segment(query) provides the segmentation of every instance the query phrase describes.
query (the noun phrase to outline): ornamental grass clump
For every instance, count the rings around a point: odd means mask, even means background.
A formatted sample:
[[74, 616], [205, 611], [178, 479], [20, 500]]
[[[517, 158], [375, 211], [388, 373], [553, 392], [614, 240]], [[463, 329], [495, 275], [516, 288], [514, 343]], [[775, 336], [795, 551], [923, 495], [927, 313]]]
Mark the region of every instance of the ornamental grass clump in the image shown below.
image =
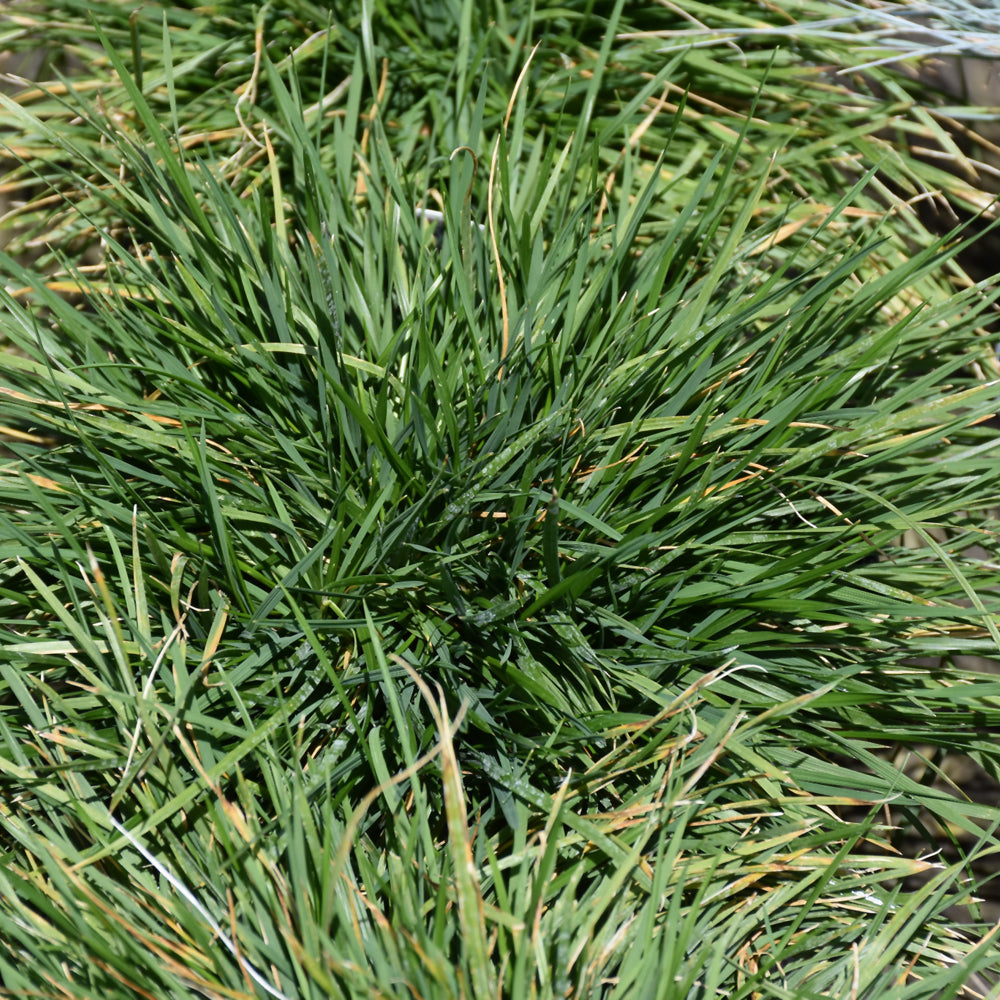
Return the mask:
[[[341, 20], [295, 0], [247, 19], [239, 7], [67, 9], [57, 25], [29, 6], [4, 28], [7, 45], [28, 44], [42, 27], [84, 61], [84, 71], [0, 99], [13, 207], [3, 265], [3, 459], [0, 465], [0, 970], [4, 995], [60, 997], [326, 997], [903, 998], [975, 995], [999, 964], [994, 930], [979, 907], [998, 846], [996, 809], [935, 781], [944, 754], [965, 756], [997, 775], [1000, 684], [957, 658], [997, 656], [997, 518], [995, 291], [964, 273], [965, 230], [930, 235], [913, 206], [926, 198], [977, 212], [983, 192], [910, 152], [914, 138], [948, 138], [909, 80], [881, 66], [852, 75], [848, 39], [809, 29], [828, 7], [803, 3], [797, 18], [730, 2], [715, 19], [774, 30], [678, 48], [668, 35], [713, 12], [696, 5], [432, 6], [374, 2]], [[927, 781], [902, 764], [925, 760]]]

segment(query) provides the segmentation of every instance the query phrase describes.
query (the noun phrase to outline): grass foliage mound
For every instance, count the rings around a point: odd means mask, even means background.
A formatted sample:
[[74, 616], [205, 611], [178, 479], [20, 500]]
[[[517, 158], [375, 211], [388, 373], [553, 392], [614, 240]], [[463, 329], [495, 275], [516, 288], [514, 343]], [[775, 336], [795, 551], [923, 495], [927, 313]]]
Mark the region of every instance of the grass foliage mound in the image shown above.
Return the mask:
[[400, 2], [374, 0], [335, 11], [295, 0], [261, 8], [62, 4], [59, 20], [27, 3], [3, 25], [5, 48], [62, 47], [81, 67], [1, 100], [9, 210], [3, 260], [0, 505], [0, 970], [5, 997], [137, 997], [900, 998], [955, 996], [998, 963], [994, 936], [976, 908], [1000, 813], [934, 780], [947, 753], [997, 772], [1000, 684], [955, 657], [997, 654], [999, 566], [975, 548], [995, 549], [1000, 488], [989, 292], [955, 263], [966, 235], [929, 236], [916, 209], [924, 203], [986, 204], [969, 170], [953, 177], [909, 149], [934, 142], [960, 156], [939, 115], [890, 67], [838, 74], [870, 55], [824, 5]]

